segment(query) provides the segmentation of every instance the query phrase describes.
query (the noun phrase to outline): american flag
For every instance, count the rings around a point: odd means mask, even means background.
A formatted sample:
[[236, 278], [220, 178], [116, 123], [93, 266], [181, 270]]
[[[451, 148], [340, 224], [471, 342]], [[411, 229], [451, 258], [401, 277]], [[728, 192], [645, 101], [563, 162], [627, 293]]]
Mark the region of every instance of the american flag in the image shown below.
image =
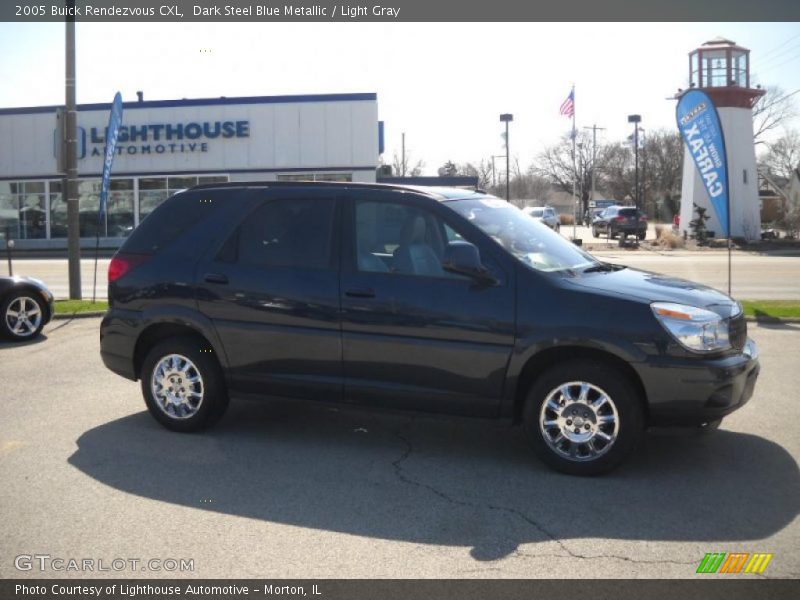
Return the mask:
[[562, 104], [560, 108], [560, 114], [564, 116], [570, 117], [574, 116], [575, 109], [574, 96], [574, 88], [570, 93], [566, 99]]

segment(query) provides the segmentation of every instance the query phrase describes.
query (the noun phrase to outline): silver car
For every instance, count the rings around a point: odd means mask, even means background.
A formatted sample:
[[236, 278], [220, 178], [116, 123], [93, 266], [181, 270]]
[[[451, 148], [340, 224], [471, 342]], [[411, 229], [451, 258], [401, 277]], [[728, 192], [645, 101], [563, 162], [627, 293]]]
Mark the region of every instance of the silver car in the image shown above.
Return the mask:
[[530, 206], [523, 208], [523, 212], [540, 221], [555, 231], [560, 231], [560, 219], [554, 208], [550, 207], [537, 207]]

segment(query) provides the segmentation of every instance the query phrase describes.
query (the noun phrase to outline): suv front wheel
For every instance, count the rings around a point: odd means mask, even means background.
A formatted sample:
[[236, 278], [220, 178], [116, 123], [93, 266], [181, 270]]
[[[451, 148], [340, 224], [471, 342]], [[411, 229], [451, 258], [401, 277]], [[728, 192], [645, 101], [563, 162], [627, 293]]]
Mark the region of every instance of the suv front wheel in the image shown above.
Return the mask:
[[523, 411], [523, 426], [535, 452], [546, 464], [559, 471], [573, 475], [597, 475], [610, 471], [630, 454], [641, 437], [644, 428], [643, 411], [634, 387], [623, 373], [604, 363], [591, 360], [574, 360], [550, 368], [537, 379], [529, 391]]
[[168, 339], [159, 343], [150, 350], [143, 362], [141, 373], [141, 388], [147, 406], [152, 416], [168, 429], [183, 432], [197, 431], [212, 424], [224, 414], [228, 404], [228, 398], [223, 374], [210, 349], [202, 340], [188, 337]]

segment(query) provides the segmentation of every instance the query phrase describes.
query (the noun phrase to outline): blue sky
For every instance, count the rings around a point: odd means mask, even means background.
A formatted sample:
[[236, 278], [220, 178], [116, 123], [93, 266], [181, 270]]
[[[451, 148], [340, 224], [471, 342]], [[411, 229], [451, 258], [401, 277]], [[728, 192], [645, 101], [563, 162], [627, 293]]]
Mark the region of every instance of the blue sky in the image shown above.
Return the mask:
[[[719, 35], [751, 49], [753, 80], [764, 85], [779, 85], [788, 91], [800, 90], [800, 23], [578, 23], [560, 24], [538, 23], [496, 24], [472, 23], [417, 24], [411, 23], [254, 23], [250, 24], [164, 23], [153, 24], [79, 23], [77, 27], [78, 102], [109, 102], [118, 89], [126, 100], [134, 100], [136, 90], [144, 90], [146, 99], [347, 92], [377, 92], [380, 118], [386, 122], [388, 160], [400, 146], [401, 131], [406, 133], [408, 149], [433, 172], [446, 161], [475, 161], [503, 152], [499, 113], [512, 112], [511, 152], [526, 166], [541, 149], [568, 130], [571, 122], [557, 113], [573, 82], [577, 90], [577, 123], [580, 128], [595, 123], [606, 128], [605, 139], [623, 139], [629, 132], [627, 114], [641, 113], [644, 128], [673, 127], [674, 103], [666, 98], [688, 82], [688, 51]], [[61, 104], [64, 98], [64, 25], [60, 23], [0, 24], [0, 107]]]

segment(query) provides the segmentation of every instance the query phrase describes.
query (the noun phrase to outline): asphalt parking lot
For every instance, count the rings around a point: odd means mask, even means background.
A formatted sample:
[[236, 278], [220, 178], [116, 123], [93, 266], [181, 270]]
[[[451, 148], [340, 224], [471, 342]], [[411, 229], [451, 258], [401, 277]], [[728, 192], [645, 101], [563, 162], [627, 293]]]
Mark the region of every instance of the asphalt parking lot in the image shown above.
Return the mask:
[[799, 577], [800, 441], [800, 394], [794, 379], [800, 347], [800, 324], [751, 325], [751, 333], [760, 346], [763, 369], [754, 399], [709, 436], [685, 432], [651, 432], [632, 461], [604, 478], [578, 479], [550, 472], [533, 457], [519, 429], [505, 423], [361, 410], [288, 401], [234, 402], [224, 420], [213, 430], [192, 436], [162, 430], [144, 410], [138, 386], [105, 370], [98, 355], [98, 318], [50, 323], [43, 341], [0, 348], [0, 577], [124, 576], [163, 577], [164, 572], [134, 570], [101, 573], [19, 572], [13, 558], [22, 554], [81, 559], [194, 559], [194, 572], [167, 574], [200, 577], [564, 577], [691, 577], [706, 552], [774, 552], [765, 577]]

